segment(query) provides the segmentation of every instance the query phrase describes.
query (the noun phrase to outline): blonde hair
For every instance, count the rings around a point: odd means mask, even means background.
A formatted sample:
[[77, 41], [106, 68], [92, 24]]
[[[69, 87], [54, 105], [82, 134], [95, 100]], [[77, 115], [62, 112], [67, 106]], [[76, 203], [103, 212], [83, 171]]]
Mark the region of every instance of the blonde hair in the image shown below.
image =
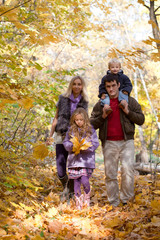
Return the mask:
[[63, 95], [63, 96], [68, 97], [71, 95], [72, 91], [73, 84], [76, 79], [80, 79], [82, 84], [82, 90], [81, 95], [83, 96], [84, 100], [88, 101], [88, 96], [86, 84], [84, 80], [81, 76], [78, 75], [74, 77], [70, 80], [69, 85], [66, 91]]
[[[90, 138], [92, 133], [92, 126], [91, 126], [88, 114], [84, 108], [77, 108], [73, 113], [70, 119], [70, 126], [69, 135], [71, 138], [71, 134], [72, 135], [78, 138], [79, 140], [80, 141], [82, 137], [85, 137]], [[75, 117], [80, 114], [83, 118], [84, 120], [84, 124], [81, 128], [81, 131], [79, 131], [79, 128], [75, 122]]]
[[121, 64], [119, 60], [115, 58], [111, 59], [108, 63], [108, 70], [110, 68], [111, 64], [115, 63], [119, 64], [119, 65], [121, 69]]

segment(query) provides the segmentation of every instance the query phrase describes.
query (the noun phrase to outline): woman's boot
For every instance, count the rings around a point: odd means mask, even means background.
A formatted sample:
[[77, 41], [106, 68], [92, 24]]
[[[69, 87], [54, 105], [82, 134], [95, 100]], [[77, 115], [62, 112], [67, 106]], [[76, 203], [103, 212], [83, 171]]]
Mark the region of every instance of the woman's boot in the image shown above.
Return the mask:
[[61, 193], [61, 197], [60, 198], [62, 202], [67, 201], [69, 197], [69, 191], [68, 184], [69, 180], [68, 182], [68, 177], [66, 174], [65, 176], [61, 178], [59, 176], [59, 179], [61, 182], [63, 186], [63, 192]]
[[69, 199], [72, 199], [74, 196], [74, 179], [70, 179], [69, 178], [68, 182], [67, 186], [68, 184], [69, 194]]

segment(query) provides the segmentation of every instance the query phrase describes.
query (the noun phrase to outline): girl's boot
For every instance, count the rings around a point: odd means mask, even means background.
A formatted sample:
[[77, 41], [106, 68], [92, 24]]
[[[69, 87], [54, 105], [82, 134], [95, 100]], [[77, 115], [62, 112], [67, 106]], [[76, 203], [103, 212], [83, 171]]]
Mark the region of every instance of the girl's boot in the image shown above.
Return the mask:
[[76, 208], [79, 210], [81, 210], [83, 206], [84, 197], [83, 193], [82, 195], [79, 196], [81, 197], [75, 196], [76, 205]]
[[84, 193], [84, 205], [87, 207], [91, 206], [90, 205], [90, 192], [92, 191], [87, 192], [89, 193]]

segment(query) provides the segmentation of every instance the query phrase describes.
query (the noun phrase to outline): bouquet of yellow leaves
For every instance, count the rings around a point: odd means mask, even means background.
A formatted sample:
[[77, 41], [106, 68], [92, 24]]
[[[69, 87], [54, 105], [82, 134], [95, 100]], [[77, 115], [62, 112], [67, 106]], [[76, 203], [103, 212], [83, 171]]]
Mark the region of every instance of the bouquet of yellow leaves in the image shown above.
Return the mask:
[[81, 150], [86, 150], [90, 147], [92, 146], [91, 142], [87, 142], [87, 139], [85, 138], [83, 139], [79, 142], [78, 138], [73, 136], [70, 137], [73, 137], [69, 140], [73, 143], [73, 147], [72, 151], [76, 154], [74, 155], [78, 155], [79, 154]]

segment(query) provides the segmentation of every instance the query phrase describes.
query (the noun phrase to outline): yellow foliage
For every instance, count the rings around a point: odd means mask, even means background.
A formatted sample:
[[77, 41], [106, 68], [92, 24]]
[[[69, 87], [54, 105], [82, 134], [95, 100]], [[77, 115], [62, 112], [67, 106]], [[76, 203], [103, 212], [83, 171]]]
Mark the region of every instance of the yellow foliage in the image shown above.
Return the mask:
[[32, 240], [44, 240], [44, 238], [39, 235], [37, 235], [33, 237]]
[[151, 220], [152, 223], [156, 226], [160, 227], [160, 218], [155, 216], [153, 216], [153, 218]]
[[30, 98], [24, 98], [18, 101], [18, 102], [21, 106], [27, 110], [28, 110], [33, 107], [33, 102], [34, 100]]
[[44, 143], [43, 143], [36, 145], [33, 150], [33, 156], [37, 159], [43, 159], [48, 156], [49, 152], [48, 149]]
[[160, 190], [156, 190], [152, 192], [156, 193], [154, 194], [160, 195]]
[[151, 204], [152, 209], [159, 211], [160, 211], [160, 200], [153, 200], [152, 199]]
[[152, 25], [153, 28], [157, 28], [158, 30], [158, 27], [156, 23], [154, 21], [150, 20], [147, 22]]
[[160, 155], [160, 150], [153, 150], [153, 153], [156, 155]]
[[86, 150], [90, 147], [92, 146], [91, 142], [87, 142], [87, 139], [85, 138], [83, 139], [79, 142], [78, 138], [76, 137], [71, 136], [73, 137], [69, 140], [73, 143], [73, 147], [72, 151], [76, 154], [74, 155], [78, 155], [79, 154], [81, 150]]
[[139, 3], [144, 5], [144, 1], [142, 0], [138, 0], [138, 4]]

